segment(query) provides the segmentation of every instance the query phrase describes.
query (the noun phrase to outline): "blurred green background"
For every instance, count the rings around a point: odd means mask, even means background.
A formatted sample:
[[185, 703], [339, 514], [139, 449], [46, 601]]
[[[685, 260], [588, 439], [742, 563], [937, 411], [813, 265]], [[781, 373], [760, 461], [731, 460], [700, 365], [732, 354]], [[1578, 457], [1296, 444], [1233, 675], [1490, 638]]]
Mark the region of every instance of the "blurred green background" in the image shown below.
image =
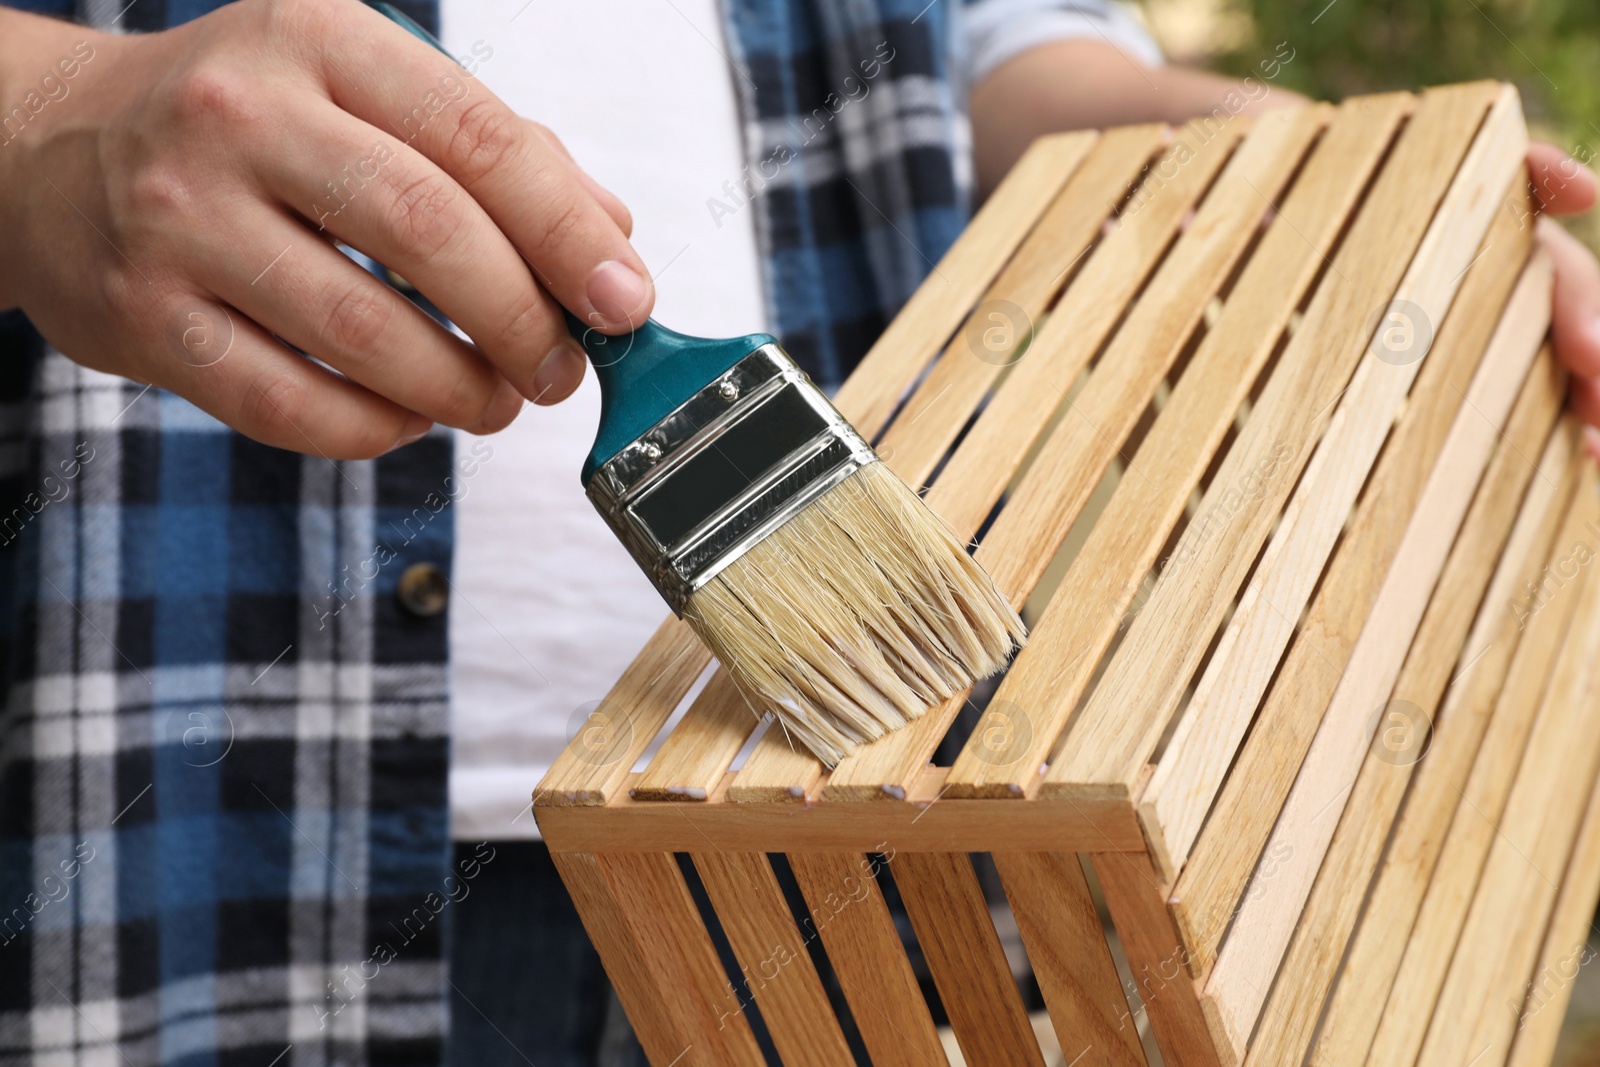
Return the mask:
[[[1534, 136], [1554, 142], [1592, 166], [1600, 163], [1600, 2], [1589, 0], [1335, 0], [1146, 0], [1139, 6], [1167, 53], [1178, 60], [1240, 75], [1260, 75], [1260, 63], [1271, 58], [1281, 42], [1287, 42], [1296, 56], [1279, 73], [1275, 83], [1317, 98], [1336, 100], [1354, 94], [1488, 78], [1507, 80], [1518, 86]], [[1593, 247], [1600, 248], [1600, 227], [1592, 217], [1571, 221], [1572, 228]]]

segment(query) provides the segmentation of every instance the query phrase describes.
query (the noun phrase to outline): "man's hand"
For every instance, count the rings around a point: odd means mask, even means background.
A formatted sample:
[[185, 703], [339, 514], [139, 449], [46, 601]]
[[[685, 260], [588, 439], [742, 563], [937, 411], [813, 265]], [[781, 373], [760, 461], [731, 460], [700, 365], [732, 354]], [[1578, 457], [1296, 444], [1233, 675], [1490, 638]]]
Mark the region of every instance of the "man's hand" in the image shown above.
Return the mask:
[[[1538, 234], [1552, 258], [1556, 273], [1552, 325], [1555, 351], [1572, 372], [1571, 396], [1574, 409], [1587, 424], [1586, 443], [1591, 454], [1600, 461], [1600, 390], [1600, 264], [1582, 243], [1549, 218], [1540, 218]], [[1528, 153], [1529, 174], [1541, 211], [1553, 215], [1573, 215], [1588, 211], [1596, 201], [1596, 177], [1590, 170], [1549, 143], [1535, 143]]]
[[[435, 422], [486, 433], [509, 425], [525, 398], [549, 404], [571, 394], [583, 376], [583, 353], [570, 341], [557, 301], [605, 332], [623, 332], [649, 315], [655, 291], [628, 238], [627, 209], [578, 169], [552, 134], [518, 117], [460, 67], [379, 15], [349, 0], [243, 0], [174, 30], [119, 38], [0, 8], [0, 307], [20, 306], [53, 344], [80, 363], [172, 390], [257, 441], [340, 458], [371, 457], [414, 439]], [[340, 252], [336, 240], [368, 254], [409, 280], [474, 341], [465, 344]], [[278, 339], [327, 364], [302, 358]]]

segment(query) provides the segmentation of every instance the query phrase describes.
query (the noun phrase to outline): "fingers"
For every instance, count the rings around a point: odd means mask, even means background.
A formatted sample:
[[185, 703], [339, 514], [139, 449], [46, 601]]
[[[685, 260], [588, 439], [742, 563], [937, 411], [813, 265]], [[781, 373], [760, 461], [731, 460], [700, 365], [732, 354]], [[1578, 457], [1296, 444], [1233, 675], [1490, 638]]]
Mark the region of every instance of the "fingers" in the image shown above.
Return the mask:
[[1541, 210], [1556, 215], [1567, 215], [1585, 212], [1596, 202], [1597, 178], [1590, 169], [1569, 156], [1555, 145], [1545, 142], [1535, 142], [1530, 146], [1527, 158], [1530, 180]]
[[1586, 378], [1573, 378], [1571, 385], [1572, 408], [1590, 428], [1600, 426], [1600, 379]]
[[374, 392], [434, 421], [480, 433], [497, 432], [513, 420], [523, 401], [517, 390], [474, 348], [440, 326], [408, 300], [321, 239], [265, 207], [245, 208], [236, 222], [240, 237], [228, 248], [209, 242], [198, 250], [202, 278], [223, 299], [268, 330]]
[[631, 237], [632, 225], [631, 212], [620, 199], [590, 176], [573, 158], [563, 142], [550, 129], [525, 118], [524, 121], [567, 161], [579, 181], [601, 205], [625, 236]]
[[1578, 375], [1588, 378], [1600, 377], [1600, 266], [1587, 248], [1558, 224], [1542, 218], [1537, 225], [1539, 238], [1550, 253], [1555, 270], [1552, 322], [1552, 332], [1558, 356]]
[[[646, 269], [622, 229], [576, 174], [564, 155], [459, 66], [376, 13], [352, 6], [339, 10], [351, 23], [351, 32], [330, 34], [324, 74], [334, 104], [381, 129], [389, 130], [452, 177], [481, 206], [533, 270], [540, 283], [577, 316], [608, 332], [622, 332], [642, 322], [653, 306], [654, 290]], [[373, 63], [374, 44], [381, 41], [382, 63]], [[470, 275], [476, 280], [486, 272], [480, 267]]]
[[189, 314], [209, 331], [204, 348], [158, 354], [154, 383], [183, 397], [240, 432], [264, 444], [333, 459], [363, 459], [379, 455], [418, 438], [432, 425], [429, 420], [286, 349], [239, 311], [207, 302], [197, 302]]
[[[309, 222], [398, 272], [422, 292], [475, 342], [479, 351], [526, 399], [555, 395], [540, 371], [555, 352], [563, 362], [582, 355], [569, 336], [558, 305], [538, 285], [521, 256], [477, 203], [456, 182], [419, 154], [326, 103], [303, 118], [296, 152], [262, 149], [258, 163], [269, 193]], [[439, 421], [462, 425], [442, 413]]]

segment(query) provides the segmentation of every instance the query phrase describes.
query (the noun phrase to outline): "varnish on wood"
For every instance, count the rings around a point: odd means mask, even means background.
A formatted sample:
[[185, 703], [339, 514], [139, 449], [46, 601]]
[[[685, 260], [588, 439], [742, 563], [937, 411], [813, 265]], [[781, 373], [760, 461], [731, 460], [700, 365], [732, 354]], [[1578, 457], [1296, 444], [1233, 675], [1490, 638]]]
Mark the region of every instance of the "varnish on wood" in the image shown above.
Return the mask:
[[[1563, 407], [1566, 384], [1547, 346], [1552, 267], [1534, 243], [1520, 103], [1511, 87], [1480, 83], [1270, 114], [1052, 136], [1033, 145], [838, 394], [838, 406], [975, 552], [1034, 632], [997, 689], [957, 727], [968, 693], [851, 755], [830, 772], [754, 715], [683, 623], [669, 618], [585, 723], [536, 793], [535, 816], [653, 1064], [760, 1064], [753, 1014], [790, 1067], [850, 1063], [849, 1028], [879, 1066], [947, 1062], [912, 959], [924, 961], [967, 1064], [1013, 1066], [1045, 1062], [971, 854], [989, 853], [1066, 1061], [1076, 1065], [1517, 1065], [1549, 1062], [1600, 889], [1600, 482]], [[917, 944], [910, 956], [884, 893], [891, 882]], [[703, 915], [690, 889], [697, 880], [713, 908]], [[789, 872], [805, 906], [784, 894]]]

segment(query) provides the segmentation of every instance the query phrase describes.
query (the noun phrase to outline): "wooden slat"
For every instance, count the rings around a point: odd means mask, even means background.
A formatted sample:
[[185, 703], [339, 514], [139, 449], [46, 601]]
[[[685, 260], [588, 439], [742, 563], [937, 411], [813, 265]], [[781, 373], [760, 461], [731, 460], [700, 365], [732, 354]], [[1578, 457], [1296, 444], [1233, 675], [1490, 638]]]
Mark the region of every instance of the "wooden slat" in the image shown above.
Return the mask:
[[[1127, 853], [1096, 854], [1091, 858], [1132, 972], [1132, 977], [1165, 1062], [1190, 1067], [1231, 1067], [1237, 1061], [1224, 1056], [1225, 1044], [1213, 1039], [1212, 1024], [1205, 1018], [1196, 986], [1187, 973], [1187, 952], [1166, 909], [1166, 888], [1160, 884], [1147, 856]], [[1008, 811], [1030, 805], [1009, 805]]]
[[1079, 860], [1074, 853], [994, 852], [993, 857], [1065, 1059], [1076, 1067], [1145, 1067], [1146, 1062], [1133, 1011], [1122, 986]]
[[898, 852], [892, 865], [895, 881], [964, 1057], [970, 1064], [1044, 1065], [1043, 1057], [970, 860], [965, 853], [933, 852]]
[[[1370, 359], [1364, 366], [1380, 373], [1356, 375], [1226, 628], [1139, 804], [1158, 868], [1170, 879], [1181, 869], [1317, 583], [1348, 514], [1345, 504], [1360, 490], [1365, 469], [1349, 450], [1357, 427], [1366, 429], [1366, 454], [1378, 446], [1384, 422], [1406, 385], [1404, 373], [1385, 373], [1385, 365]], [[1462, 282], [1462, 291], [1425, 361], [1419, 358], [1420, 378], [1356, 520], [1364, 535], [1348, 538], [1325, 586], [1341, 594], [1367, 588], [1371, 597], [1457, 410], [1519, 272], [1530, 238], [1509, 210], [1497, 217], [1484, 241], [1485, 252]], [[1290, 774], [1303, 751], [1283, 744], [1274, 751]], [[1519, 182], [1507, 207], [1529, 207], [1525, 185]], [[1350, 411], [1373, 412], [1371, 423], [1350, 419]], [[1295, 705], [1307, 719], [1315, 712], [1310, 699]], [[1336, 656], [1318, 657], [1335, 677]]]
[[[1226, 161], [1248, 124], [1236, 122], [1215, 133], [1196, 123], [1184, 127], [1150, 172], [1160, 185], [1095, 249], [1001, 389], [1000, 397], [1023, 389], [1041, 378], [1058, 384], [1052, 409], [1116, 324], [1125, 305], [1161, 257], [1183, 219]], [[942, 473], [926, 501], [965, 540], [974, 536], [1031, 444], [1046, 429], [1042, 422], [1006, 424], [1004, 439], [1010, 453], [989, 456], [977, 479]], [[809, 758], [798, 760], [786, 736], [770, 732], [756, 746], [731, 792], [736, 801], [765, 800], [808, 793], [822, 775], [822, 766]], [[895, 767], [908, 763], [904, 752], [928, 749], [961, 705], [964, 694], [925, 714], [921, 721], [860, 749], [836, 767], [829, 780], [847, 792], [859, 766], [869, 779], [881, 759], [892, 756]], [[940, 383], [924, 410], [913, 397], [902, 420], [908, 428], [906, 442], [884, 441], [897, 458], [924, 434], [942, 435], [939, 419], [923, 419], [928, 410], [949, 421], [951, 404], [959, 404], [949, 432], [958, 431], [983, 397], [982, 391], [962, 391]], [[948, 373], [971, 376], [975, 367], [994, 369], [974, 354], [952, 346], [953, 364], [968, 369]], [[965, 441], [955, 457], [973, 452]], [[869, 782], [865, 791], [875, 793], [878, 786]], [[992, 422], [986, 413], [979, 423]]]
[[1480, 615], [1457, 663], [1457, 674], [1439, 717], [1448, 725], [1430, 744], [1378, 872], [1370, 900], [1354, 938], [1317, 1039], [1317, 1067], [1359, 1067], [1365, 1060], [1446, 835], [1505, 681], [1522, 631], [1517, 615], [1506, 608], [1544, 568], [1576, 483], [1575, 441], [1570, 423], [1559, 425], [1542, 449], [1539, 464], [1520, 506], [1517, 521], [1480, 608]]
[[[1380, 718], [1374, 713], [1388, 700], [1449, 552], [1516, 397], [1549, 326], [1553, 274], [1548, 257], [1541, 248], [1524, 273], [1424, 489], [1353, 652], [1267, 844], [1266, 854], [1288, 853], [1288, 860], [1254, 874], [1205, 990], [1242, 1054], [1348, 799]], [[1359, 373], [1346, 398], [1367, 410], [1389, 398], [1380, 390], [1363, 397]], [[1373, 360], [1362, 369], [1383, 367], [1367, 380], [1389, 377], [1397, 369]], [[1323, 443], [1344, 442], [1337, 420]]]
[[[1201, 505], [1201, 515], [1209, 512], [1281, 444], [1290, 445], [1282, 478], [1265, 485], [1258, 500], [1246, 501], [1227, 524], [1191, 524], [1179, 544], [1185, 563], [1164, 572], [1085, 709], [1072, 725], [1061, 757], [1049, 770], [1044, 789], [1062, 795], [1131, 797], [1145, 763], [1164, 733], [1171, 713], [1273, 523], [1289, 489], [1368, 343], [1367, 318], [1395, 295], [1417, 302], [1436, 321], [1442, 321], [1456, 280], [1464, 273], [1510, 178], [1498, 143], [1495, 152], [1456, 173], [1490, 104], [1499, 98], [1508, 123], [1515, 118], [1515, 99], [1491, 84], [1437, 90], [1424, 94], [1307, 313]], [[1059, 707], [1063, 695], [1041, 687], [1016, 686], [1011, 697], [1020, 707]], [[1042, 620], [1029, 647], [1019, 655], [1012, 675], [1041, 646]], [[1435, 227], [1427, 223], [1448, 187], [1450, 210]], [[1396, 283], [1420, 240], [1414, 266], [1397, 292]], [[1081, 613], [1085, 605], [1067, 604], [1062, 612]]]
[[622, 782], [710, 660], [710, 653], [681, 618], [667, 617], [567, 747], [558, 756], [534, 792], [535, 806], [600, 806], [613, 797]]
[[[1145, 572], [1149, 569], [1293, 312], [1318, 272], [1367, 180], [1414, 99], [1407, 94], [1355, 99], [1342, 105], [1244, 271], [1215, 326], [1208, 333], [1131, 463], [1140, 474], [1123, 478], [1054, 596], [1056, 603], [1097, 606], [1094, 611], [1057, 610], [1030, 642], [1050, 646], [1015, 665], [1013, 688], [1030, 684], [1062, 695], [1046, 708], [1029, 708], [1026, 729], [1016, 729], [1017, 704], [1004, 697], [1005, 722], [991, 715], [982, 720], [951, 771], [951, 796], [1020, 797], [1035, 789], [1050, 745], [1112, 637]], [[1057, 449], [1054, 436], [1044, 449], [1052, 467]]]
[[[1580, 598], [1559, 595], [1527, 621], [1465, 790], [1457, 793], [1460, 799], [1409, 937], [1366, 1061], [1370, 1063], [1415, 1062], [1477, 884], [1506, 809], [1508, 797], [1529, 752], [1534, 708], [1542, 718], [1552, 701], [1551, 678]], [[1551, 548], [1550, 563], [1555, 565], [1568, 554], [1594, 513], [1593, 504], [1582, 499], [1586, 473], [1578, 474], [1579, 486]]]
[[[1166, 140], [1168, 129], [1159, 124], [1108, 131], [1065, 187], [951, 341], [878, 444], [885, 461], [907, 484], [924, 485], [1005, 368], [1020, 359], [1017, 349], [1033, 336], [1032, 324], [1040, 322], [1074, 264], [1088, 252], [1125, 193]], [[1095, 250], [1090, 262], [1110, 261], [1107, 299], [1114, 299], [1119, 286], [1131, 293], [1149, 266], [1132, 258], [1138, 247], [1125, 242], [1107, 243], [1110, 255]], [[1204, 189], [1202, 184], [1186, 197], [1181, 189], [1166, 197], [1140, 228], [1147, 242], [1163, 245], [1180, 221], [1185, 207]], [[1186, 185], [1202, 183], [1214, 168], [1203, 163]], [[1178, 135], [1179, 146], [1193, 140], [1187, 128]], [[1090, 333], [1110, 327], [1090, 322], [1083, 324]], [[995, 306], [1002, 301], [1014, 306], [1000, 314]], [[1175, 145], [1162, 156], [1170, 160]], [[1100, 316], [1115, 319], [1102, 309]], [[1219, 151], [1225, 159], [1226, 142]]]
[[648, 1056], [654, 1063], [669, 1063], [681, 1059], [697, 1039], [692, 1026], [694, 1012], [677, 1012], [675, 1003], [657, 993], [646, 959], [635, 939], [633, 929], [610, 890], [596, 856], [577, 852], [553, 854], [552, 858], [591, 941], [597, 951], [631, 1023], [634, 1032]]
[[1008, 174], [876, 341], [834, 398], [835, 405], [869, 441], [880, 434], [911, 382], [918, 377], [964, 321], [973, 306], [1010, 259], [1097, 140], [1093, 132], [1072, 132], [1038, 138]]
[[[933, 359], [1060, 190], [1095, 138], [1093, 134], [1071, 133], [1039, 139], [1023, 156], [869, 351], [833, 400], [837, 408], [866, 438], [879, 434], [911, 382]], [[710, 659], [710, 654], [685, 622], [669, 616], [650, 639], [579, 734], [557, 758], [535, 792], [538, 805], [601, 805], [610, 800]], [[600, 738], [601, 759], [597, 762], [594, 738]]]
[[728, 672], [719, 666], [704, 688], [629, 790], [633, 799], [663, 801], [704, 801], [758, 726], [762, 712], [749, 704]]
[[793, 852], [838, 849], [873, 851], [890, 846], [901, 851], [1140, 851], [1144, 847], [1135, 815], [1126, 803], [1042, 801], [1007, 810], [1002, 820], [987, 801], [941, 799], [947, 769], [929, 767], [919, 777], [904, 801], [791, 803], [785, 802], [731, 804], [724, 797], [733, 775], [727, 776], [705, 804], [664, 804], [621, 796], [601, 808], [536, 807], [538, 826], [550, 850], [603, 853], [662, 850], [696, 853], [708, 850]]
[[819, 933], [873, 1064], [879, 1067], [943, 1067], [947, 1062], [937, 1032], [866, 855], [830, 852], [794, 854], [788, 859], [808, 904], [814, 929]]
[[[1600, 886], [1600, 785], [1593, 791], [1577, 837], [1577, 845], [1570, 860], [1534, 972], [1506, 1067], [1544, 1067], [1551, 1063], [1580, 966], [1593, 959], [1588, 941]], [[1600, 688], [1591, 683], [1587, 703], [1590, 708], [1600, 705]]]
[[[993, 378], [1001, 372], [1008, 353], [986, 354], [986, 360], [972, 358], [969, 335], [996, 300], [1007, 302], [1035, 321], [1062, 285], [1072, 263], [1086, 252], [1126, 190], [1166, 138], [1166, 126], [1150, 125], [1111, 130], [1092, 144], [1078, 133], [1056, 143], [1048, 158], [1070, 176], [949, 343], [926, 380], [897, 415], [878, 448], [886, 463], [911, 485], [925, 482], [976, 408]], [[760, 715], [743, 699], [729, 677], [720, 668], [634, 784], [636, 799], [703, 800], [723, 775], [758, 725]], [[957, 533], [968, 539], [977, 532], [976, 524]], [[908, 307], [894, 321], [907, 320], [917, 309]]]
[[1379, 721], [1378, 730], [1399, 729], [1400, 747], [1388, 746], [1380, 735], [1371, 745], [1306, 904], [1251, 1043], [1247, 1063], [1264, 1067], [1301, 1061], [1364, 901], [1360, 888], [1369, 884], [1424, 746], [1476, 749], [1485, 721], [1437, 715], [1437, 710], [1477, 615], [1480, 628], [1504, 614], [1503, 602], [1486, 600], [1486, 593], [1535, 468], [1525, 457], [1537, 454], [1560, 413], [1566, 382], [1547, 348], [1522, 390], [1491, 463], [1482, 480], [1394, 688], [1394, 699], [1409, 702], [1426, 720]]
[[[1325, 126], [1331, 109], [1319, 107], [1264, 116], [1229, 158], [1238, 130], [1231, 128], [1197, 149], [1171, 180], [1118, 222], [1130, 239], [1117, 242], [1116, 250], [1149, 272], [1157, 245], [1141, 232], [1152, 209], [1165, 206], [1181, 189], [1186, 206], [1211, 185], [1190, 226], [1180, 235], [1111, 339], [1086, 387], [1070, 402], [1069, 424], [1079, 426], [1101, 415], [1111, 420], [1102, 428], [1113, 452], [1148, 401], [1147, 379], [1164, 375], [1199, 320], [1205, 304], [1243, 252], [1271, 203], [1247, 191], [1252, 183], [1269, 198], [1285, 185], [1311, 142]], [[1072, 287], [1040, 330], [1034, 352], [1020, 363], [968, 433], [929, 496], [930, 504], [961, 527], [981, 524], [1132, 297], [1131, 286], [1112, 294], [1089, 285]], [[1043, 536], [1020, 552], [992, 534], [979, 549], [1004, 574], [993, 574], [999, 587], [1016, 601], [1029, 573], [1041, 571], [1060, 536]], [[1038, 521], [1065, 525], [1049, 501], [1019, 488], [1005, 507], [1008, 513], [1021, 504]], [[1097, 255], [1084, 268], [1093, 275], [1121, 268], [1114, 258], [1103, 264]], [[1174, 148], [1182, 152], [1194, 138], [1194, 127], [1186, 127]], [[1075, 486], [1063, 496], [1073, 500], [1084, 493]], [[1010, 528], [1027, 528], [1027, 520], [1007, 522]], [[1091, 489], [1097, 476], [1086, 477]]]
[[[1230, 160], [1195, 217], [1142, 294], [1091, 375], [977, 551], [976, 557], [1017, 607], [1024, 602], [1201, 319], [1203, 309], [1259, 229], [1260, 222], [1329, 117], [1331, 109], [1322, 107], [1275, 112], [1263, 117]], [[995, 396], [929, 494], [929, 505], [955, 522], [958, 530], [980, 524], [1079, 374], [1092, 349], [1084, 335], [1075, 287], [1045, 326], [1036, 347]], [[828, 795], [869, 799], [901, 788], [923, 766], [961, 708], [960, 699], [931, 710], [909, 728], [890, 734], [841, 762], [824, 787]], [[1183, 175], [1196, 168], [1199, 157], [1186, 163]], [[1136, 227], [1145, 207], [1128, 224]]]
[[735, 987], [736, 995], [744, 1002], [754, 999], [785, 1067], [830, 1067], [849, 1062], [851, 1052], [767, 856], [765, 853], [701, 852], [694, 857], [696, 867], [723, 930], [741, 966], [744, 980]]
[[[1591, 567], [1579, 566], [1579, 575], [1565, 592], [1579, 600], [1550, 687], [1465, 921], [1417, 1067], [1451, 1067], [1474, 1060], [1499, 1063], [1509, 1050], [1518, 1018], [1505, 1004], [1520, 1004], [1574, 841], [1574, 835], [1592, 789], [1600, 746], [1600, 717], [1589, 700], [1597, 669], [1595, 651], [1600, 645], [1600, 603]], [[1577, 498], [1592, 522], [1600, 523], [1600, 484], [1592, 469], [1585, 472]]]
[[[1435, 461], [1464, 402], [1464, 391], [1501, 313], [1517, 259], [1529, 240], [1505, 214], [1491, 231], [1489, 245], [1501, 251], [1476, 263], [1464, 285], [1464, 298], [1448, 320], [1351, 526], [1323, 581], [1319, 595], [1255, 721], [1256, 728], [1240, 754], [1210, 818], [1218, 831], [1201, 839], [1176, 885], [1174, 911], [1203, 971], [1211, 965], [1219, 942], [1320, 722], [1354, 652], [1356, 639], [1372, 610]], [[1156, 838], [1157, 822], [1146, 803], [1140, 812], [1154, 852], [1183, 858], [1187, 837]], [[1175, 776], [1173, 780], [1216, 789], [1216, 771]], [[1172, 819], [1176, 829], [1198, 825], [1192, 816]], [[1298, 608], [1280, 609], [1297, 618]]]
[[[754, 1067], [764, 1062], [743, 1009], [733, 991], [673, 854], [656, 852], [600, 856], [561, 856], [557, 867], [579, 902], [580, 913], [610, 975], [623, 978], [617, 992], [635, 1025], [657, 1026], [663, 1013], [674, 1028], [645, 1046], [657, 1062]], [[639, 994], [650, 996], [660, 1004], [639, 1004]], [[682, 1039], [686, 1046], [672, 1050], [670, 1042]]]
[[[1202, 974], [1210, 965], [1228, 920], [1236, 906], [1323, 713], [1333, 695], [1398, 546], [1442, 439], [1435, 424], [1410, 411], [1401, 418], [1398, 442], [1381, 461], [1374, 490], [1363, 499], [1349, 535], [1338, 550], [1319, 593], [1255, 719], [1256, 725], [1215, 801], [1208, 823], [1219, 831], [1199, 837], [1175, 886], [1174, 912]], [[1440, 405], [1460, 405], [1460, 387], [1436, 382], [1435, 359], [1453, 364], [1464, 354], [1479, 350], [1495, 324], [1500, 302], [1488, 303], [1495, 293], [1476, 268], [1471, 271], [1477, 304], [1460, 304], [1456, 312], [1463, 317], [1461, 349], [1452, 356], [1454, 325], [1444, 317], [1439, 350], [1424, 360], [1425, 383], [1435, 400], [1418, 403], [1423, 416]], [[1491, 273], [1516, 266], [1516, 254], [1530, 239], [1503, 215], [1493, 233], [1509, 255], [1484, 261]], [[1212, 539], [1221, 541], [1251, 513], [1244, 511]], [[1265, 400], [1253, 413], [1245, 435], [1267, 413]], [[1262, 440], [1296, 440], [1283, 428]], [[1283, 425], [1296, 428], [1304, 417], [1291, 412]], [[1170, 841], [1153, 846], [1171, 857]]]

